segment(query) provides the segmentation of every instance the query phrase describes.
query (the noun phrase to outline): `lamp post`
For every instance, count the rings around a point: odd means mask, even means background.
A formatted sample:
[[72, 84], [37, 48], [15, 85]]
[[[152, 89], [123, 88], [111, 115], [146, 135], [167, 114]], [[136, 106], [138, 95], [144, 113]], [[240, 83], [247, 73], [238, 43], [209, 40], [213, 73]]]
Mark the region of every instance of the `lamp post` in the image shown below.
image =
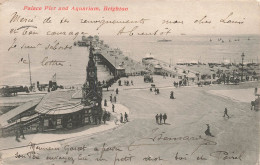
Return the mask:
[[242, 60], [242, 69], [241, 82], [243, 81], [243, 73], [244, 67], [243, 69], [244, 64], [243, 66], [244, 56], [245, 58], [244, 51], [241, 56]]

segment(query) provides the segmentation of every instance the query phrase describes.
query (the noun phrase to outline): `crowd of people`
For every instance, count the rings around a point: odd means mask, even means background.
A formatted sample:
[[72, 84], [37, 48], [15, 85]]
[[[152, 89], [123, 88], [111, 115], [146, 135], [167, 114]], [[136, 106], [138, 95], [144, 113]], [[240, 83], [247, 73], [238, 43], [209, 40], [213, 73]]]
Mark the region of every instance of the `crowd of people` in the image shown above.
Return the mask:
[[[157, 96], [160, 92], [158, 88], [154, 87], [155, 96], [156, 94]], [[150, 92], [153, 92], [153, 87], [150, 87]]]
[[[115, 94], [114, 97], [112, 93], [111, 95], [110, 93], [109, 100], [112, 105], [112, 112], [116, 112], [115, 109], [115, 104], [113, 104], [117, 102], [117, 95], [119, 94], [119, 90], [117, 87], [115, 90]], [[115, 117], [114, 121], [116, 125], [118, 121], [120, 121], [120, 123], [124, 123], [128, 122], [128, 115], [125, 111], [124, 116], [121, 112], [120, 115], [119, 120], [116, 117]], [[106, 117], [108, 120], [108, 115], [106, 114], [109, 114], [109, 120], [110, 118], [110, 113], [109, 112], [105, 113], [104, 112], [103, 118], [104, 124], [106, 120], [107, 122]], [[105, 107], [109, 106], [107, 104], [107, 99], [104, 99], [104, 105]], [[118, 84], [120, 87], [121, 81], [121, 80], [118, 80]], [[125, 81], [125, 85], [127, 85], [129, 82], [130, 81]], [[133, 81], [131, 79], [130, 83], [133, 85]]]
[[105, 125], [106, 121], [109, 121], [110, 119], [110, 114], [111, 116], [110, 112], [109, 112], [105, 110], [104, 109], [103, 117], [103, 121]]
[[155, 118], [156, 120], [157, 125], [158, 124], [162, 124], [162, 120], [163, 120], [163, 124], [167, 124], [166, 123], [167, 116], [165, 112], [162, 116], [162, 113], [159, 114], [161, 115], [156, 114]]
[[[134, 85], [134, 84], [133, 80], [128, 81], [130, 80], [124, 80], [124, 85], [127, 86]], [[119, 87], [120, 86], [122, 86], [122, 81], [120, 79], [118, 82]]]

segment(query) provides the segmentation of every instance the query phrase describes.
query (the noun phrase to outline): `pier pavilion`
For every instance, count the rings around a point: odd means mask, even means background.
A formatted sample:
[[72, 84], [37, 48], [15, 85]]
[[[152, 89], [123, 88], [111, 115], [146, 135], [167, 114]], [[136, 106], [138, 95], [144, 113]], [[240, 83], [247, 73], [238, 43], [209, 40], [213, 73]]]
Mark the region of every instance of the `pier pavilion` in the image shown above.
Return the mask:
[[94, 47], [90, 46], [89, 55], [89, 59], [88, 64], [86, 70], [86, 80], [81, 90], [61, 90], [53, 91], [47, 94], [40, 100], [31, 101], [12, 110], [7, 113], [1, 117], [1, 123], [0, 128], [3, 136], [14, 135], [16, 131], [20, 131], [22, 129], [24, 133], [28, 133], [57, 130], [58, 129], [70, 129], [75, 128], [89, 124], [96, 124], [101, 123], [102, 115], [103, 114], [101, 102], [102, 100], [102, 86], [98, 83], [97, 74], [97, 68], [93, 59], [93, 48]]

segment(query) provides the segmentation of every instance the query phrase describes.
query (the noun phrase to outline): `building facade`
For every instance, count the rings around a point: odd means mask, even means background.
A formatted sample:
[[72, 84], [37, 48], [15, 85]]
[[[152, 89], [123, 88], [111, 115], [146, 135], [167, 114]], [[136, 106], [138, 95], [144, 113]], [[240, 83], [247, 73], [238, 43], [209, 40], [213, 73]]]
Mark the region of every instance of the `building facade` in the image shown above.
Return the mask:
[[15, 115], [13, 110], [1, 118], [7, 122], [1, 122], [0, 126], [2, 135], [3, 136], [15, 135], [18, 131], [20, 135], [22, 131], [24, 133], [29, 133], [42, 132], [63, 129], [71, 129], [80, 127], [89, 124], [100, 124], [102, 117], [103, 113], [102, 108], [102, 87], [97, 78], [97, 68], [94, 61], [94, 57], [93, 52], [94, 48], [90, 45], [89, 52], [89, 59], [88, 64], [86, 68], [86, 80], [82, 87], [82, 91], [78, 90], [61, 90], [53, 91], [47, 94], [40, 100], [28, 103], [24, 105], [19, 107], [15, 111]]

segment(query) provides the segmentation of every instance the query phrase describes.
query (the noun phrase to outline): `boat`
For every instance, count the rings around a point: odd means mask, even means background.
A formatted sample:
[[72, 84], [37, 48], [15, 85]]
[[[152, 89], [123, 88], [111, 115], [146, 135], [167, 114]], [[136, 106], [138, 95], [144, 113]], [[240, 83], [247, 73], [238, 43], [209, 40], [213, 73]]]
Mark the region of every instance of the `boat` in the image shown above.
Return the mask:
[[164, 38], [165, 39], [159, 40], [156, 41], [158, 42], [171, 42], [173, 40], [168, 40]]

